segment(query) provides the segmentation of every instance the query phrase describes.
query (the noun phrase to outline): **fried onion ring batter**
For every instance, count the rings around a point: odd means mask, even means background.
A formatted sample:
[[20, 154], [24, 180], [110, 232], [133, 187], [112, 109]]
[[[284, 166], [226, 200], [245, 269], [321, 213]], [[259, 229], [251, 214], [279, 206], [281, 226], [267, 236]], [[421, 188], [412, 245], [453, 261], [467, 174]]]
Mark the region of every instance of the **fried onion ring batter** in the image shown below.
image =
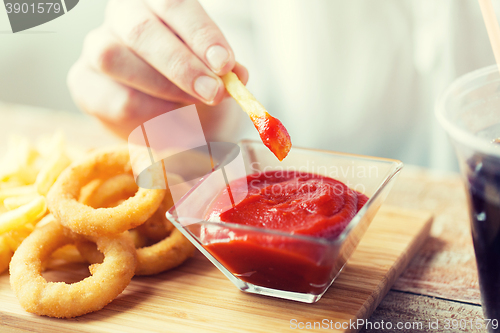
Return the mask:
[[118, 234], [142, 224], [157, 210], [163, 199], [166, 191], [161, 189], [149, 189], [139, 188], [135, 195], [129, 198], [116, 207], [95, 209], [78, 201], [82, 187], [95, 179], [107, 179], [120, 174], [132, 174], [129, 158], [128, 150], [124, 148], [119, 150], [98, 151], [91, 154], [84, 160], [67, 168], [59, 177], [47, 196], [48, 206], [51, 212], [60, 222], [64, 226], [79, 234], [91, 236], [112, 235]]
[[90, 238], [97, 243], [97, 248], [105, 255], [102, 264], [94, 265], [88, 267], [92, 275], [79, 282], [71, 284], [60, 282], [47, 282], [41, 275], [43, 261], [49, 257], [51, 253], [63, 246], [74, 242], [75, 235], [56, 222], [52, 222], [42, 227], [37, 229], [24, 240], [15, 253], [10, 264], [10, 283], [21, 305], [26, 311], [40, 315], [62, 318], [69, 318], [81, 315], [101, 309], [115, 298], [126, 288], [134, 274], [137, 261], [133, 243], [130, 237], [126, 234], [122, 234], [111, 237], [104, 237]]
[[[135, 237], [140, 236], [146, 237], [151, 241], [157, 243], [151, 245], [137, 246], [137, 258], [138, 262], [135, 275], [151, 275], [159, 273], [175, 267], [179, 265], [194, 254], [194, 246], [165, 218], [166, 211], [172, 207], [174, 203], [170, 192], [168, 190], [164, 198], [158, 209], [146, 222], [135, 229], [128, 232], [130, 233], [136, 233]], [[132, 187], [129, 183], [134, 179], [129, 175], [130, 179], [126, 180], [125, 177], [115, 177], [108, 180], [93, 190], [93, 194], [84, 199], [86, 204], [92, 202], [92, 205], [97, 208], [119, 199], [127, 199], [127, 197], [120, 197], [119, 194], [130, 195]], [[103, 256], [97, 249], [94, 243], [85, 241], [77, 243], [77, 247], [83, 257], [91, 264], [102, 262]], [[168, 177], [180, 177], [172, 174]], [[190, 189], [186, 186], [186, 190]]]
[[[153, 245], [136, 249], [137, 255], [137, 266], [135, 271], [135, 275], [154, 275], [178, 266], [193, 255], [195, 248], [182, 234], [179, 230], [174, 229], [168, 237]], [[77, 247], [81, 254], [90, 264], [101, 263], [103, 259], [103, 254], [99, 251], [94, 243], [85, 241], [77, 243]]]

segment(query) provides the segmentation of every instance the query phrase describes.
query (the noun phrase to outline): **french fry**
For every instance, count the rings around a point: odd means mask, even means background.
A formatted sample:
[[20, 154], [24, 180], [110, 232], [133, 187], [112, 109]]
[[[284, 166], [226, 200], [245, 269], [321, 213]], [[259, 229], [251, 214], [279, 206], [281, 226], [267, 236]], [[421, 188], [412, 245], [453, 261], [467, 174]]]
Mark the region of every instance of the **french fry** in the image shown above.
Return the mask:
[[46, 195], [62, 171], [66, 168], [71, 164], [71, 160], [67, 157], [65, 153], [61, 151], [54, 154], [48, 158], [42, 167], [36, 178], [35, 185], [38, 193], [42, 195]]
[[282, 123], [278, 119], [271, 116], [262, 105], [248, 90], [232, 71], [221, 77], [228, 92], [248, 115], [252, 121], [260, 136], [263, 142], [281, 162], [286, 157], [292, 146], [288, 132]]
[[38, 222], [35, 227], [38, 228], [42, 227], [48, 224], [54, 222], [58, 222], [52, 214], [48, 214], [45, 216], [39, 221]]
[[39, 195], [35, 193], [30, 193], [32, 194], [28, 194], [20, 196], [13, 196], [5, 198], [3, 204], [6, 209], [10, 211], [26, 204], [30, 202], [39, 196]]
[[0, 172], [0, 181], [5, 181], [11, 179], [16, 179], [24, 184], [31, 184], [35, 181], [38, 171], [37, 160], [40, 155], [37, 151], [26, 138], [13, 137], [10, 141], [8, 151], [2, 164], [3, 168]]
[[0, 190], [3, 189], [12, 188], [16, 187], [25, 186], [25, 184], [16, 179], [10, 179], [6, 181], [0, 182]]
[[238, 103], [247, 114], [251, 117], [265, 117], [268, 112], [264, 107], [250, 92], [232, 71], [227, 74], [221, 77], [225, 85], [226, 89], [229, 93]]
[[19, 152], [19, 166], [16, 175], [18, 179], [26, 184], [32, 184], [35, 180], [39, 170], [38, 164], [37, 163], [39, 155], [37, 151], [29, 144], [22, 147], [24, 148]]
[[[26, 138], [18, 137], [12, 137], [9, 141], [6, 155], [0, 161], [0, 273], [7, 269], [13, 253], [24, 240], [36, 228], [57, 220], [50, 214], [44, 216], [47, 212], [47, 208], [45, 196], [60, 174], [72, 161], [74, 156], [81, 156], [83, 151], [76, 150], [66, 151], [66, 145], [62, 132], [57, 132], [50, 137], [38, 139], [36, 149]], [[84, 261], [75, 248], [65, 248], [56, 252], [55, 258], [51, 258], [52, 261], [80, 262]]]
[[4, 239], [7, 244], [12, 252], [15, 252], [24, 239], [33, 231], [35, 227], [35, 223], [27, 223], [27, 224], [19, 226], [17, 228], [6, 233]]
[[0, 189], [0, 202], [3, 202], [6, 198], [13, 197], [23, 196], [32, 194], [36, 194], [36, 190], [34, 186], [32, 185], [24, 185], [26, 186], [13, 187], [2, 189]]
[[26, 224], [35, 222], [46, 213], [47, 209], [46, 199], [42, 196], [39, 196], [31, 202], [16, 209], [12, 210], [0, 215], [0, 234], [8, 232], [18, 227]]
[[80, 253], [74, 244], [68, 244], [58, 249], [54, 252], [51, 255], [51, 259], [55, 259], [64, 261], [69, 262], [75, 262], [88, 263], [88, 261], [81, 256]]

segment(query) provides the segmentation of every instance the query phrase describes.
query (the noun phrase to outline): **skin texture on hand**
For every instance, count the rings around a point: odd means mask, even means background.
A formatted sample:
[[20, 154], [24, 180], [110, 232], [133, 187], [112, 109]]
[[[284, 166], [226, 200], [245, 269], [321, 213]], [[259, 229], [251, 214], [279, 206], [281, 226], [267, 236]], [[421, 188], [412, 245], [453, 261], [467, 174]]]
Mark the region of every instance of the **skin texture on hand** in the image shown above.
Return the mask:
[[[248, 77], [247, 69], [236, 62], [233, 51], [219, 29], [196, 0], [109, 0], [103, 25], [89, 33], [85, 39], [81, 56], [68, 73], [68, 86], [75, 102], [84, 111], [96, 117], [115, 133], [124, 138], [128, 137], [130, 131], [147, 120], [164, 113], [194, 103], [202, 103], [208, 106], [218, 105], [228, 95], [220, 77], [232, 70], [246, 84]], [[217, 120], [203, 115], [204, 129], [209, 132], [217, 127]]]

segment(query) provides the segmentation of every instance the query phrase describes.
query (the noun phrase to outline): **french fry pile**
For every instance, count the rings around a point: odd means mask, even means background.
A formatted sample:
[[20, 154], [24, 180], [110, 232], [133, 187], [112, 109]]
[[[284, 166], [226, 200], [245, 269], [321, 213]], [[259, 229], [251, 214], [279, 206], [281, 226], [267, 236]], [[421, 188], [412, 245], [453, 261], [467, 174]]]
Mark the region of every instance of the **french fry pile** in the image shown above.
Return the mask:
[[52, 215], [48, 215], [47, 206], [45, 196], [60, 174], [72, 161], [80, 156], [76, 149], [71, 149], [72, 155], [69, 155], [63, 135], [59, 132], [52, 137], [38, 140], [36, 146], [30, 143], [29, 139], [18, 137], [14, 137], [9, 140], [6, 154], [0, 163], [0, 273], [8, 269], [11, 257], [23, 240], [36, 228], [47, 223], [53, 219]]

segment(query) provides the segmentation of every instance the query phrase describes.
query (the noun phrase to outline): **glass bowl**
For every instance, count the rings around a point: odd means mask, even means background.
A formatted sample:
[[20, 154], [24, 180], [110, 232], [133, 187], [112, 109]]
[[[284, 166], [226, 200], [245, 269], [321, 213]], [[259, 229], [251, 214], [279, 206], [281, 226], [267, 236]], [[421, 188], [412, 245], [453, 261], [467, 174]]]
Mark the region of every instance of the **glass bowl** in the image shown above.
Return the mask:
[[[238, 151], [232, 154], [233, 162], [224, 164], [224, 167], [206, 175], [167, 212], [167, 218], [241, 291], [309, 303], [318, 301], [339, 274], [389, 192], [395, 179], [403, 165], [400, 161], [395, 160], [318, 150], [298, 148], [293, 148], [287, 157], [281, 162], [260, 142], [246, 140], [238, 143]], [[279, 170], [305, 172], [331, 177], [366, 195], [370, 198], [343, 230], [338, 237], [332, 240], [310, 236], [291, 234], [279, 231], [226, 222], [208, 221], [206, 217], [211, 204], [231, 180], [267, 170]], [[245, 197], [246, 193], [233, 193], [231, 200], [238, 201]]]

